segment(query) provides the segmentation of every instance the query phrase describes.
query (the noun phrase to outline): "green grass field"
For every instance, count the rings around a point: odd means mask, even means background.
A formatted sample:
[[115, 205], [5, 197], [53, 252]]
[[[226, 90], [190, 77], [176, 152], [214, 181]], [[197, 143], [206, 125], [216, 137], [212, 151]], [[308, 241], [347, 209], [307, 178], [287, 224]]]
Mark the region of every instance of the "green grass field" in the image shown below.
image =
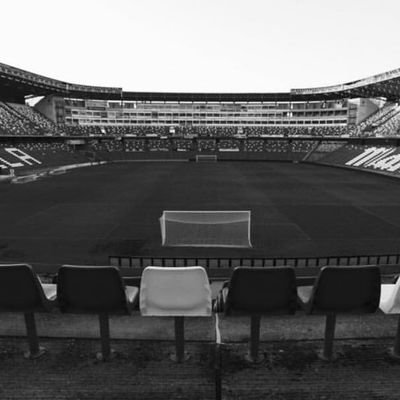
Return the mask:
[[[281, 257], [347, 255], [396, 253], [400, 251], [400, 182], [375, 175], [312, 165], [271, 162], [163, 163], [136, 162], [87, 168], [25, 184], [0, 186], [0, 261], [21, 261], [35, 263], [66, 263], [107, 264], [109, 255], [201, 256], [220, 257], [277, 256]], [[252, 210], [251, 240], [253, 249], [199, 248], [162, 248], [159, 220], [163, 210]]]

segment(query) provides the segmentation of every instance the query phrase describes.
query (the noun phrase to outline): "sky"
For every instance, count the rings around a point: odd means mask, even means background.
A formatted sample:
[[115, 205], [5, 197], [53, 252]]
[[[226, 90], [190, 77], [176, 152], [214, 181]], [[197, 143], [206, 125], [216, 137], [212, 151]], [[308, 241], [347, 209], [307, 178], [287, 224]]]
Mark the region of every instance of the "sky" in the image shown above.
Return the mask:
[[294, 88], [318, 87], [349, 82], [400, 67], [400, 0], [166, 0], [0, 0], [1, 30], [0, 62], [63, 81], [88, 85], [122, 87], [125, 91], [218, 92], [284, 92]]

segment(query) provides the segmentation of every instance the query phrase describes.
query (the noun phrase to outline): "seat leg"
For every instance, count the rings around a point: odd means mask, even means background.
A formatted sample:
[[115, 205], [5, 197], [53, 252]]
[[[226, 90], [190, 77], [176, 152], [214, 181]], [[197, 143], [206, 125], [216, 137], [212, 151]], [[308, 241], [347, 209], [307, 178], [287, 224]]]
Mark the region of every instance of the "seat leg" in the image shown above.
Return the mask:
[[29, 351], [24, 353], [24, 358], [35, 359], [43, 355], [46, 351], [45, 347], [40, 347], [37, 332], [34, 314], [33, 312], [25, 312], [24, 315], [28, 341], [29, 347]]
[[336, 318], [336, 314], [332, 313], [326, 315], [325, 335], [323, 352], [320, 358], [326, 361], [330, 361], [334, 359], [333, 352], [333, 344], [335, 332]]
[[394, 346], [392, 351], [391, 354], [392, 357], [398, 359], [400, 359], [400, 315], [398, 319], [397, 329]]
[[101, 353], [97, 353], [96, 358], [102, 361], [109, 361], [112, 357], [113, 353], [111, 349], [110, 342], [109, 318], [109, 316], [107, 313], [100, 313], [99, 316], [100, 333], [101, 343]]
[[262, 361], [262, 357], [258, 355], [259, 350], [260, 328], [260, 323], [261, 317], [259, 316], [251, 316], [250, 331], [250, 347], [249, 354], [245, 357], [247, 361], [254, 363], [257, 363]]
[[180, 363], [189, 359], [189, 355], [185, 353], [184, 348], [184, 317], [182, 316], [176, 316], [178, 317], [174, 317], [175, 333], [175, 347], [176, 349], [175, 354], [171, 355], [171, 359], [176, 362]]

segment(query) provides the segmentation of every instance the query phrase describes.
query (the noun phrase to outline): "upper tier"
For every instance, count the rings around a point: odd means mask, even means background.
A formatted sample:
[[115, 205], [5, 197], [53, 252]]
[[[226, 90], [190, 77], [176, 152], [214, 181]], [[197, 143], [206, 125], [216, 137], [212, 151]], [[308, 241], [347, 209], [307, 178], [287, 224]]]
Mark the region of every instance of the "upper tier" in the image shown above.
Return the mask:
[[26, 96], [32, 96], [59, 95], [64, 97], [119, 100], [156, 101], [243, 101], [301, 101], [327, 99], [357, 98], [361, 97], [372, 98], [383, 97], [390, 101], [396, 101], [400, 99], [400, 68], [370, 77], [343, 84], [317, 88], [293, 89], [289, 92], [265, 93], [183, 93], [161, 92], [137, 92], [125, 91], [121, 88], [92, 86], [69, 83], [50, 78], [0, 63], [0, 100], [9, 101], [21, 101]]

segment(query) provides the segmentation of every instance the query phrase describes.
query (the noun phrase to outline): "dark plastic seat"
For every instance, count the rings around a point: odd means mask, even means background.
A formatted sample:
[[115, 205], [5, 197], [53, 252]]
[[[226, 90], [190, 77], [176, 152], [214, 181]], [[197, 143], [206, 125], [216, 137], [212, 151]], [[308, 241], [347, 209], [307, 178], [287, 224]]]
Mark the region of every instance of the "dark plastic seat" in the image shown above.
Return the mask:
[[6, 264], [0, 266], [0, 312], [20, 312], [24, 313], [25, 322], [29, 347], [29, 351], [25, 353], [25, 357], [33, 359], [39, 357], [44, 354], [46, 350], [39, 345], [34, 313], [37, 312], [47, 312], [51, 311], [56, 295], [56, 285], [50, 284], [42, 284], [30, 265], [26, 264]]
[[333, 344], [336, 320], [336, 314], [353, 314], [374, 313], [379, 307], [381, 278], [379, 267], [375, 266], [328, 266], [322, 268], [313, 286], [303, 286], [298, 288], [298, 296], [300, 304], [307, 313], [312, 314], [326, 314], [325, 339], [324, 348], [321, 358], [325, 360], [331, 360], [333, 357]]
[[249, 354], [246, 358], [250, 361], [255, 362], [259, 360], [258, 352], [260, 332], [260, 321], [262, 316], [266, 316], [286, 314], [294, 314], [297, 306], [296, 277], [293, 267], [236, 267], [230, 280], [221, 291], [218, 296], [213, 311], [222, 312], [227, 316], [238, 315], [246, 315], [251, 317], [251, 329], [250, 350]]
[[131, 286], [125, 286], [119, 271], [116, 267], [108, 266], [80, 266], [64, 265], [59, 269], [57, 281], [57, 297], [60, 310], [65, 313], [83, 313], [98, 314], [99, 318], [102, 352], [97, 354], [98, 359], [109, 360], [112, 354], [110, 343], [109, 320], [109, 314], [129, 314], [138, 301], [139, 288]]

